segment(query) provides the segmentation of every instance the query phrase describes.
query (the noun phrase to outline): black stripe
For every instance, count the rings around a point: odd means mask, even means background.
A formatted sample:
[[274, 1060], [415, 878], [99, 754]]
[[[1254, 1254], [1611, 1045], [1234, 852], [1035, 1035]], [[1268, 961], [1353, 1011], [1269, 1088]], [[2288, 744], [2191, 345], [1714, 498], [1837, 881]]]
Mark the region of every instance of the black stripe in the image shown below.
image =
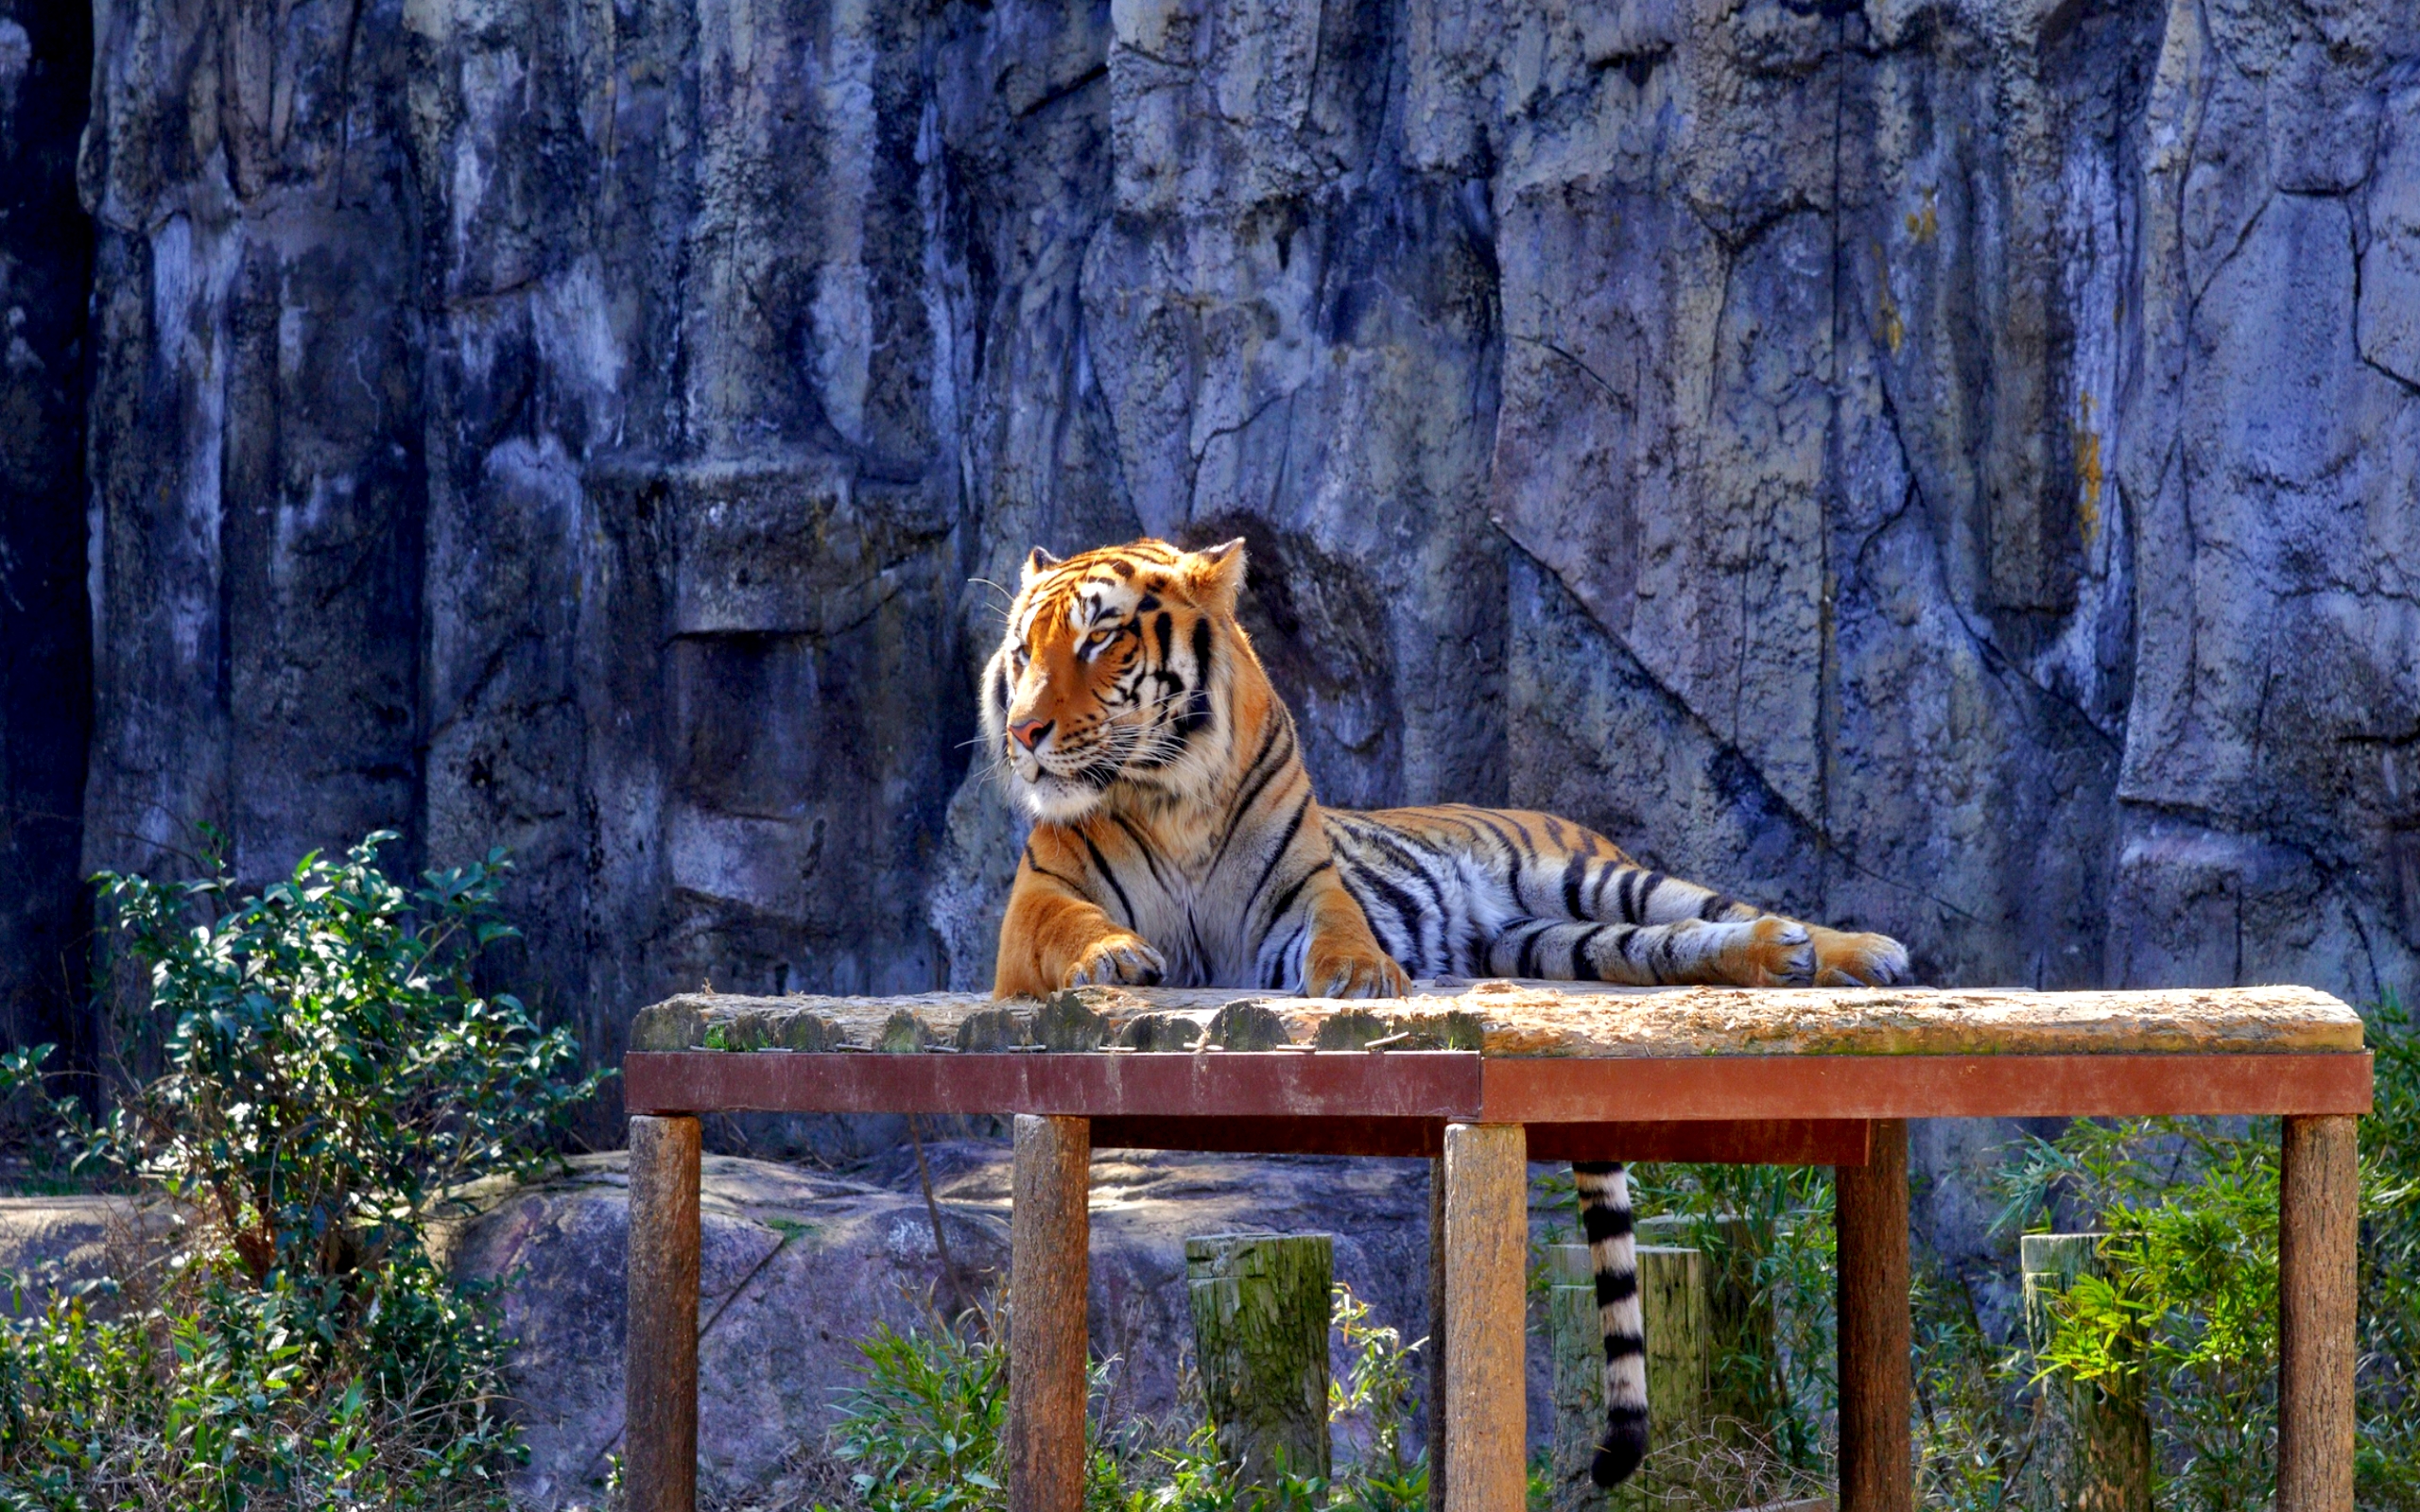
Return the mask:
[[1212, 675], [1212, 632], [1207, 615], [1196, 620], [1191, 639], [1198, 680], [1192, 692], [1186, 711], [1180, 722], [1181, 730], [1188, 736], [1207, 725], [1211, 719], [1210, 686]]
[[1271, 956], [1270, 969], [1264, 975], [1263, 985], [1271, 989], [1282, 988], [1286, 959], [1305, 932], [1307, 925], [1298, 925], [1292, 934], [1288, 936], [1285, 945]]
[[1087, 833], [1078, 829], [1077, 833], [1082, 840], [1094, 867], [1108, 882], [1119, 903], [1129, 928], [1134, 925], [1136, 917], [1125, 889], [1104, 855]]
[[1347, 854], [1345, 858], [1354, 872], [1367, 878], [1371, 886], [1399, 917], [1407, 927], [1414, 928], [1426, 914], [1420, 902], [1392, 878], [1358, 857]]
[[1638, 922], [1647, 922], [1649, 918], [1650, 900], [1668, 879], [1660, 872], [1650, 871], [1637, 888], [1635, 903]]
[[1577, 936], [1572, 943], [1571, 955], [1572, 981], [1593, 981], [1601, 980], [1600, 974], [1587, 953], [1587, 948], [1599, 935], [1611, 926], [1599, 923], [1593, 926]]
[[[1246, 786], [1228, 813], [1220, 843], [1203, 875], [1215, 873], [1225, 850], [1240, 828], [1242, 816], [1284, 765], [1282, 761], [1263, 770], [1262, 766], [1280, 734], [1288, 731], [1288, 726], [1281, 714], [1273, 713], [1259, 752], [1246, 774]], [[1260, 773], [1256, 781], [1252, 775], [1256, 771]]]
[[1539, 849], [1535, 840], [1518, 819], [1507, 812], [1498, 816], [1519, 834], [1524, 849], [1530, 859], [1536, 859], [1539, 854]]
[[1011, 706], [1012, 696], [1012, 687], [1008, 658], [1002, 657], [998, 662], [997, 691], [996, 703], [1004, 714]]
[[1631, 1234], [1634, 1230], [1633, 1215], [1629, 1208], [1592, 1204], [1582, 1208], [1582, 1220], [1586, 1240], [1592, 1246]]
[[1279, 841], [1271, 851], [1261, 874], [1240, 910], [1243, 919], [1247, 921], [1253, 917], [1253, 905], [1299, 832], [1312, 796], [1306, 790], [1290, 817]]
[[[1390, 854], [1400, 868], [1414, 874], [1425, 886], [1437, 915], [1438, 955], [1430, 963], [1433, 970], [1452, 971], [1454, 967], [1444, 935], [1446, 925], [1445, 885], [1426, 865], [1432, 856], [1417, 849], [1417, 842], [1383, 824], [1346, 811], [1323, 810], [1323, 818], [1348, 820], [1339, 826], [1353, 837]], [[1426, 952], [1426, 934], [1422, 936], [1421, 950]]]
[[1123, 815], [1112, 815], [1113, 819], [1128, 835], [1141, 854], [1153, 880], [1164, 891], [1168, 890], [1167, 882], [1157, 864], [1151, 846]]
[[1048, 869], [1033, 860], [1028, 852], [1026, 863], [1037, 873], [1058, 882], [1079, 897], [1089, 897], [1087, 890], [1074, 880]]
[[1703, 921], [1718, 921], [1733, 905], [1733, 900], [1719, 892], [1713, 892], [1699, 909], [1697, 917]]
[[1272, 905], [1269, 917], [1272, 923], [1285, 916], [1288, 909], [1312, 876], [1331, 868], [1332, 862], [1322, 861], [1308, 868], [1290, 884]]
[[1172, 616], [1163, 610], [1153, 622], [1153, 633], [1158, 644], [1160, 660], [1165, 664], [1172, 656]]
[[1612, 1273], [1599, 1271], [1594, 1275], [1594, 1287], [1597, 1303], [1600, 1306], [1615, 1304], [1635, 1297], [1638, 1294], [1637, 1277], [1634, 1272]]
[[1395, 938], [1386, 941], [1391, 954], [1400, 961], [1418, 953], [1406, 945], [1416, 946], [1419, 913], [1413, 900], [1382, 875], [1372, 871], [1351, 856], [1339, 850], [1340, 872], [1374, 930], [1385, 922], [1372, 906], [1372, 899], [1355, 885], [1357, 879], [1378, 894], [1378, 900], [1394, 913], [1398, 927], [1392, 931]]
[[1524, 915], [1533, 915], [1534, 911], [1528, 904], [1522, 885], [1522, 867], [1520, 848], [1487, 816], [1472, 822], [1488, 831], [1505, 850], [1510, 858], [1509, 878], [1517, 910]]
[[1609, 1176], [1621, 1173], [1625, 1169], [1622, 1161], [1587, 1161], [1576, 1160], [1571, 1162], [1571, 1167], [1576, 1175]]
[[[1607, 1334], [1603, 1341], [1605, 1358], [1610, 1361], [1644, 1354], [1645, 1349], [1643, 1338], [1615, 1334]], [[1614, 1412], [1617, 1413], [1622, 1410], [1617, 1408]]]
[[1608, 860], [1599, 868], [1592, 887], [1589, 913], [1589, 917], [1595, 918], [1602, 904], [1602, 897], [1607, 882], [1616, 876], [1622, 868], [1618, 862]]
[[1552, 926], [1548, 921], [1538, 920], [1524, 934], [1516, 954], [1514, 976], [1526, 979], [1537, 978], [1536, 948], [1540, 940]]
[[1582, 907], [1582, 885], [1585, 875], [1586, 856], [1575, 852], [1566, 864], [1563, 881], [1564, 902], [1567, 918], [1576, 920], [1588, 918]]
[[1617, 902], [1622, 921], [1634, 923], [1638, 921], [1634, 894], [1635, 885], [1642, 874], [1637, 868], [1628, 868], [1622, 871], [1616, 888]]

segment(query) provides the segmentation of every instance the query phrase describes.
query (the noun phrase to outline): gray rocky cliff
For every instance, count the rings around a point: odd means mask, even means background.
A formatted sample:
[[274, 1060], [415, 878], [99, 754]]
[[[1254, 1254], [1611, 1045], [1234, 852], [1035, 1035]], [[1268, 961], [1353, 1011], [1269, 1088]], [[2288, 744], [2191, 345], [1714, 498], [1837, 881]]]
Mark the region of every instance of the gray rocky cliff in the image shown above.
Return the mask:
[[0, 1043], [52, 1042], [83, 1051], [81, 957], [86, 917], [78, 868], [92, 679], [86, 589], [84, 443], [86, 298], [93, 273], [93, 230], [77, 203], [76, 153], [91, 68], [89, 26], [72, 9], [39, 0], [0, 0]]
[[[254, 876], [383, 823], [431, 862], [512, 846], [533, 996], [610, 1057], [631, 1010], [673, 988], [899, 990], [983, 982], [1015, 827], [971, 758], [973, 679], [1019, 554], [1150, 533], [1252, 542], [1251, 621], [1331, 802], [1517, 801], [1587, 820], [1650, 861], [1807, 916], [1897, 933], [1932, 981], [2060, 986], [2302, 980], [2360, 999], [2411, 985], [2420, 953], [2420, 0], [1559, 3], [797, 0], [103, 0], [79, 185], [95, 227], [89, 418], [94, 707], [80, 865], [158, 867], [207, 818]], [[54, 898], [67, 868], [8, 861]], [[9, 750], [41, 711], [10, 694]]]

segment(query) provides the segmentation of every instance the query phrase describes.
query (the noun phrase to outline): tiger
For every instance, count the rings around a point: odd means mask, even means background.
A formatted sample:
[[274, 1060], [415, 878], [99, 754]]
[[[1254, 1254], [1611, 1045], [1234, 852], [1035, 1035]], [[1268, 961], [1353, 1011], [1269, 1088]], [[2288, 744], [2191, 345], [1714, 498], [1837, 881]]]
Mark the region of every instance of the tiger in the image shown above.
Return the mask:
[[[1258, 988], [1339, 999], [1402, 997], [1414, 977], [1521, 977], [1635, 984], [1887, 986], [1909, 978], [1908, 951], [1886, 935], [1838, 931], [1761, 910], [1718, 890], [1637, 865], [1601, 834], [1549, 814], [1449, 804], [1357, 813], [1317, 803], [1294, 726], [1236, 617], [1248, 559], [1241, 539], [1194, 551], [1146, 538], [1062, 558], [1037, 546], [1025, 558], [999, 644], [982, 669], [982, 738], [1012, 799], [1033, 821], [1009, 892], [995, 963], [994, 996], [1040, 996], [1082, 985], [1171, 985]], [[1607, 1420], [1590, 1472], [1605, 1487], [1628, 1478], [1648, 1449], [1644, 1347], [1626, 1170], [1618, 1161], [1573, 1163], [1599, 1298]]]

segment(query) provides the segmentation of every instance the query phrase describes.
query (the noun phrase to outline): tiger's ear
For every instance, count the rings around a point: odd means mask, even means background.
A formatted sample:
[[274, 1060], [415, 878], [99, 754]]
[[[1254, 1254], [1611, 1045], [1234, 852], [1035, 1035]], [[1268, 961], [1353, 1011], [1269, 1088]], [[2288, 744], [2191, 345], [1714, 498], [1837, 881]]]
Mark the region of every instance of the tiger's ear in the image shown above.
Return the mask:
[[1189, 554], [1184, 567], [1184, 580], [1191, 597], [1202, 608], [1231, 615], [1245, 580], [1247, 561], [1244, 538], [1239, 538]]
[[1030, 552], [1023, 564], [1021, 572], [1021, 590], [1031, 585], [1035, 579], [1049, 570], [1061, 564], [1063, 560], [1037, 544]]

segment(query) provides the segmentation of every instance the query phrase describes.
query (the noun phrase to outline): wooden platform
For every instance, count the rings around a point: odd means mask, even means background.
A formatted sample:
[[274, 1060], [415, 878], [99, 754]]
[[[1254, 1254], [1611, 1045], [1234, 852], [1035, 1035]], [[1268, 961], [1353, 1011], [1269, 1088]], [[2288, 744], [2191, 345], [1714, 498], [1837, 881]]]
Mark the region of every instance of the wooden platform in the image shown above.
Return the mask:
[[1015, 1312], [1010, 1439], [1011, 1505], [1024, 1512], [1080, 1505], [1084, 1176], [1091, 1148], [1125, 1146], [1435, 1157], [1443, 1306], [1445, 1506], [1453, 1512], [1512, 1512], [1521, 1489], [1520, 1217], [1527, 1160], [1603, 1159], [1829, 1164], [1839, 1168], [1841, 1512], [1910, 1509], [1907, 1119], [1938, 1116], [2269, 1113], [2285, 1116], [2279, 1512], [2351, 1512], [2355, 1117], [2370, 1109], [2370, 1063], [2358, 1016], [2332, 997], [2298, 988], [2087, 993], [1901, 989], [1636, 989], [1584, 984], [1438, 981], [1396, 1002], [1356, 1004], [1226, 990], [1089, 988], [1007, 1004], [966, 993], [875, 998], [680, 996], [638, 1014], [624, 1068], [632, 1135], [630, 1506], [691, 1512], [694, 1484], [694, 1333], [697, 1113], [722, 1109], [1016, 1114]]

